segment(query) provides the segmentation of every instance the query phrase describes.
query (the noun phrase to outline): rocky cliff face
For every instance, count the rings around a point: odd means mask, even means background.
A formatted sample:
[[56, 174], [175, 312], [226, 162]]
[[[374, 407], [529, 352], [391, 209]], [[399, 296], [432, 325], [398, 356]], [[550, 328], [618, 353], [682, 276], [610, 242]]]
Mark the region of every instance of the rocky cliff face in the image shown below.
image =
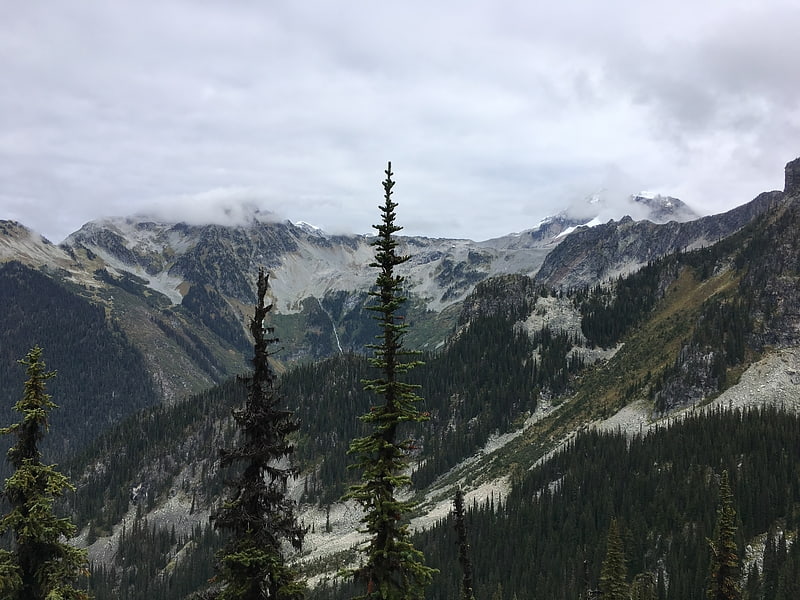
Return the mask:
[[548, 255], [535, 277], [537, 281], [551, 287], [575, 288], [589, 285], [593, 282], [630, 273], [640, 268], [649, 261], [673, 252], [688, 250], [710, 245], [730, 235], [784, 199], [782, 192], [767, 192], [748, 203], [725, 213], [683, 223], [673, 222], [658, 224], [647, 221], [634, 221], [630, 217], [589, 228], [580, 228], [571, 234]]
[[[146, 286], [168, 297], [174, 305], [180, 305], [193, 286], [204, 285], [235, 302], [248, 303], [254, 294], [254, 274], [260, 266], [270, 269], [277, 313], [288, 314], [297, 313], [308, 298], [321, 300], [331, 293], [369, 290], [375, 276], [369, 266], [373, 253], [368, 236], [331, 236], [302, 224], [260, 221], [255, 214], [249, 224], [238, 226], [193, 226], [130, 218], [117, 218], [91, 222], [67, 238], [62, 247], [70, 253], [85, 251], [90, 261], [96, 258], [118, 273], [127, 272], [143, 279]], [[410, 294], [417, 297], [426, 308], [437, 312], [463, 300], [479, 282], [496, 275], [536, 273], [549, 253], [564, 241], [576, 227], [589, 222], [590, 218], [574, 218], [565, 213], [545, 220], [533, 229], [483, 242], [419, 237], [400, 238], [401, 250], [413, 258], [400, 268]], [[697, 216], [684, 204], [675, 198], [634, 196], [630, 201], [639, 213], [654, 222], [681, 221]]]
[[788, 198], [789, 197], [800, 195], [800, 157], [786, 164], [785, 169], [785, 185], [784, 192]]
[[[757, 300], [754, 310], [759, 326], [755, 333], [757, 345], [783, 347], [800, 345], [800, 193], [791, 198], [764, 223], [758, 223], [754, 229], [752, 240], [747, 248], [742, 251], [740, 262], [752, 264], [744, 278], [742, 288], [745, 293], [752, 294]], [[800, 162], [795, 161], [796, 166], [800, 168]]]

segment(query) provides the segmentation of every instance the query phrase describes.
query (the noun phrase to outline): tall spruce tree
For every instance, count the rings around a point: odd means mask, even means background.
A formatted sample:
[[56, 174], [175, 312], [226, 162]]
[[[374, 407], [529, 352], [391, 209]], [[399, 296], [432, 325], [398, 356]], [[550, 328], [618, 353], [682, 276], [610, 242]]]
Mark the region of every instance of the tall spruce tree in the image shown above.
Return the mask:
[[601, 566], [600, 581], [599, 586], [603, 600], [629, 600], [629, 585], [627, 581], [627, 570], [623, 545], [616, 519], [612, 519], [609, 528], [606, 554]]
[[720, 478], [717, 517], [714, 539], [709, 541], [711, 557], [707, 593], [708, 600], [739, 600], [741, 596], [740, 581], [740, 566], [736, 541], [736, 514], [733, 503], [733, 495], [729, 484], [728, 471], [724, 470]]
[[301, 548], [305, 532], [298, 522], [295, 513], [295, 504], [286, 495], [288, 479], [297, 473], [294, 469], [282, 466], [282, 461], [292, 455], [293, 447], [286, 437], [300, 427], [291, 412], [278, 407], [280, 398], [275, 389], [275, 375], [269, 363], [268, 345], [278, 342], [273, 336], [273, 328], [264, 326], [264, 320], [273, 305], [265, 306], [264, 299], [268, 289], [268, 277], [259, 269], [255, 315], [249, 325], [254, 341], [253, 375], [248, 378], [248, 395], [244, 408], [233, 410], [233, 417], [241, 432], [237, 447], [220, 450], [222, 467], [237, 465], [243, 468], [237, 478], [227, 483], [231, 490], [228, 497], [212, 517], [215, 528], [229, 534], [230, 538], [217, 556], [217, 568], [222, 587], [216, 597], [220, 600], [284, 600], [304, 598], [306, 586], [295, 571], [288, 566], [282, 551], [282, 544], [288, 541], [296, 550]]
[[454, 517], [455, 521], [454, 525], [457, 535], [459, 547], [459, 560], [462, 570], [462, 577], [461, 596], [462, 600], [474, 600], [473, 570], [470, 555], [470, 550], [467, 537], [465, 507], [463, 490], [459, 487], [456, 491], [454, 499]]
[[400, 427], [403, 423], [424, 421], [428, 418], [417, 409], [418, 397], [414, 390], [418, 387], [401, 380], [402, 375], [420, 363], [412, 358], [416, 353], [403, 349], [402, 341], [408, 326], [398, 312], [405, 301], [400, 289], [405, 278], [395, 273], [395, 268], [411, 258], [397, 254], [397, 241], [393, 235], [403, 229], [395, 224], [395, 209], [397, 205], [391, 198], [393, 185], [390, 162], [383, 182], [384, 204], [380, 207], [382, 220], [381, 225], [372, 225], [378, 234], [372, 245], [376, 248], [375, 261], [369, 265], [379, 269], [375, 289], [369, 293], [377, 302], [369, 307], [380, 327], [378, 338], [382, 342], [370, 346], [375, 352], [369, 363], [382, 372], [381, 377], [363, 382], [365, 390], [373, 392], [383, 398], [383, 404], [373, 407], [359, 418], [373, 427], [370, 434], [352, 441], [348, 452], [358, 457], [352, 467], [362, 470], [362, 483], [352, 487], [345, 498], [353, 499], [364, 508], [363, 531], [369, 539], [361, 549], [365, 564], [347, 573], [365, 584], [366, 592], [357, 598], [391, 600], [421, 599], [436, 570], [425, 566], [423, 554], [411, 543], [408, 516], [415, 506], [414, 502], [397, 500], [397, 492], [411, 484], [407, 469], [413, 445], [411, 439], [400, 439]]
[[87, 552], [67, 544], [64, 540], [75, 535], [76, 528], [69, 518], [57, 518], [53, 512], [53, 502], [67, 490], [74, 490], [66, 476], [56, 470], [54, 465], [43, 465], [38, 445], [48, 429], [48, 413], [57, 406], [46, 392], [46, 381], [54, 376], [56, 372], [47, 372], [40, 347], [36, 346], [19, 362], [26, 366], [27, 378], [22, 397], [13, 408], [24, 416], [21, 421], [0, 430], [1, 435], [15, 435], [18, 441], [8, 450], [8, 459], [15, 471], [6, 481], [3, 494], [12, 508], [0, 521], [0, 534], [13, 533], [13, 551], [0, 550], [0, 596], [7, 600], [85, 600], [90, 597], [86, 592], [75, 587], [77, 581], [88, 574]]

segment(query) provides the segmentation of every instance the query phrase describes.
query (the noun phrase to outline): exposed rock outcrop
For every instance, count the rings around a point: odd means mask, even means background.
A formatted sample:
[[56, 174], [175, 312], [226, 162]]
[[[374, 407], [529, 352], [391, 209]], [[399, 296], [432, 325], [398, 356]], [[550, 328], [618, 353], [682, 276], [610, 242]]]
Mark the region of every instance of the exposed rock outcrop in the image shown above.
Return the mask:
[[785, 185], [784, 192], [787, 197], [795, 196], [800, 194], [800, 157], [787, 163], [785, 167]]
[[778, 191], [763, 193], [750, 202], [725, 213], [683, 223], [673, 222], [658, 225], [648, 221], [633, 221], [630, 217], [589, 228], [583, 227], [572, 233], [548, 255], [535, 277], [536, 281], [551, 287], [573, 288], [585, 286], [597, 281], [627, 274], [639, 269], [650, 261], [673, 252], [688, 250], [710, 245], [742, 228], [756, 217], [782, 201], [785, 195]]

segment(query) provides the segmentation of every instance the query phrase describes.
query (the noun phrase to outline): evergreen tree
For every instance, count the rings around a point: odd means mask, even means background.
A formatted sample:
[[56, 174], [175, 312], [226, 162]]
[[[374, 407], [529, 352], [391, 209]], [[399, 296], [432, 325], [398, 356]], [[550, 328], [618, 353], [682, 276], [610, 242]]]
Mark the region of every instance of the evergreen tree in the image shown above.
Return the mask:
[[623, 545], [616, 519], [612, 519], [608, 533], [606, 554], [601, 566], [600, 581], [600, 589], [603, 600], [629, 600], [629, 586], [627, 582], [627, 570]]
[[761, 597], [760, 590], [760, 578], [758, 564], [759, 563], [753, 562], [746, 579], [745, 589], [742, 597], [746, 600], [757, 600]]
[[73, 547], [63, 540], [75, 534], [76, 528], [69, 518], [57, 518], [53, 512], [53, 501], [67, 490], [74, 490], [66, 476], [56, 470], [54, 465], [43, 465], [38, 445], [48, 430], [48, 413], [57, 406], [46, 392], [46, 383], [55, 373], [46, 371], [41, 349], [37, 345], [19, 362], [26, 366], [27, 379], [22, 397], [13, 408], [23, 415], [22, 421], [0, 430], [1, 435], [15, 434], [17, 441], [8, 451], [8, 458], [15, 472], [6, 481], [3, 494], [11, 506], [11, 510], [0, 521], [0, 535], [12, 531], [14, 539], [14, 551], [0, 550], [0, 594], [6, 600], [84, 600], [90, 597], [87, 593], [74, 587], [76, 580], [88, 574], [87, 551]]
[[728, 473], [725, 469], [721, 475], [719, 487], [719, 500], [714, 540], [709, 540], [711, 555], [707, 593], [708, 600], [739, 600], [741, 596], [739, 580], [739, 561], [735, 537], [736, 531], [736, 514], [733, 504], [733, 498], [728, 479]]
[[464, 495], [462, 489], [458, 488], [455, 495], [454, 502], [454, 507], [455, 527], [457, 534], [459, 546], [459, 560], [463, 573], [461, 592], [462, 600], [474, 600], [473, 575], [468, 543], [465, 518]]
[[630, 587], [630, 600], [657, 600], [657, 582], [652, 573], [640, 573], [635, 576]]
[[667, 592], [663, 569], [659, 569], [657, 578], [656, 587], [657, 600], [666, 600]]
[[502, 584], [498, 583], [497, 587], [494, 592], [492, 596], [492, 600], [504, 600], [504, 598]]
[[232, 489], [228, 497], [212, 516], [215, 528], [229, 533], [231, 537], [217, 556], [217, 569], [223, 586], [217, 597], [221, 600], [238, 600], [295, 599], [304, 597], [305, 585], [294, 570], [287, 565], [281, 549], [282, 541], [288, 541], [296, 549], [300, 550], [305, 532], [296, 519], [293, 502], [286, 496], [287, 480], [296, 474], [294, 469], [279, 466], [281, 461], [291, 455], [293, 447], [285, 438], [299, 428], [290, 411], [277, 408], [279, 397], [275, 389], [275, 375], [269, 364], [268, 346], [279, 340], [266, 337], [273, 334], [273, 328], [264, 326], [264, 320], [273, 305], [265, 306], [264, 299], [268, 289], [268, 277], [259, 269], [255, 315], [249, 325], [254, 341], [253, 375], [248, 379], [248, 394], [244, 408], [233, 410], [233, 417], [241, 432], [239, 446], [221, 450], [222, 466], [243, 465], [243, 469], [236, 479], [228, 484]]
[[777, 593], [779, 577], [783, 561], [783, 557], [778, 552], [779, 545], [776, 539], [776, 534], [775, 530], [771, 528], [765, 541], [765, 545], [763, 555], [761, 581], [761, 594], [765, 600], [770, 600], [774, 599]]
[[782, 571], [780, 575], [776, 597], [777, 600], [794, 600], [800, 597], [800, 546], [796, 538], [787, 553], [782, 567]]
[[415, 354], [403, 349], [402, 340], [408, 326], [398, 311], [406, 299], [401, 295], [402, 276], [396, 275], [394, 269], [411, 258], [395, 253], [398, 243], [393, 234], [403, 229], [395, 224], [395, 209], [397, 205], [391, 198], [394, 183], [389, 162], [384, 183], [384, 203], [381, 207], [382, 224], [373, 226], [377, 231], [375, 261], [369, 265], [379, 269], [375, 289], [369, 293], [377, 302], [368, 308], [376, 313], [374, 317], [380, 328], [378, 338], [382, 343], [369, 346], [376, 352], [369, 363], [382, 372], [382, 377], [364, 381], [364, 388], [382, 397], [384, 404], [372, 407], [360, 420], [372, 426], [371, 434], [351, 441], [349, 453], [358, 457], [353, 467], [362, 472], [362, 483], [351, 487], [345, 498], [354, 499], [365, 511], [362, 531], [370, 537], [361, 550], [366, 560], [362, 567], [346, 572], [366, 585], [366, 593], [359, 597], [385, 600], [422, 598], [425, 586], [432, 580], [434, 570], [424, 565], [422, 553], [411, 543], [408, 516], [415, 506], [414, 502], [397, 500], [397, 491], [411, 484], [407, 469], [413, 444], [410, 439], [401, 440], [399, 428], [403, 423], [424, 421], [428, 418], [415, 407], [420, 398], [414, 393], [416, 386], [401, 380], [402, 375], [420, 363], [409, 356]]

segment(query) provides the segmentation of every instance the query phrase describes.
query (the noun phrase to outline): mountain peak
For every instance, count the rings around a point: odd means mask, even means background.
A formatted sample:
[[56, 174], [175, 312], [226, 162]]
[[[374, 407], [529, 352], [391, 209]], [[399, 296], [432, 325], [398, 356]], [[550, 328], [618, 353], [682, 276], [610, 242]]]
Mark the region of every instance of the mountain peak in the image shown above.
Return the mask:
[[654, 222], [659, 223], [667, 222], [671, 220], [682, 222], [693, 220], [700, 217], [691, 208], [679, 199], [674, 197], [662, 195], [658, 193], [648, 192], [644, 191], [631, 196], [631, 200], [636, 204], [646, 207], [647, 213], [646, 218]]
[[69, 258], [64, 251], [44, 237], [18, 222], [10, 220], [0, 220], [0, 263], [9, 260], [16, 260], [28, 264], [46, 264], [51, 265], [56, 264], [63, 265], [69, 263]]
[[298, 228], [310, 235], [325, 236], [325, 231], [321, 228], [304, 221], [299, 221], [291, 224]]
[[786, 196], [792, 196], [800, 194], [800, 157], [787, 163], [785, 167], [785, 187], [784, 192]]
[[648, 220], [654, 223], [666, 223], [670, 221], [687, 222], [701, 217], [687, 205], [677, 198], [650, 191], [644, 191], [624, 196], [618, 195], [606, 190], [602, 190], [585, 198], [583, 202], [574, 203], [563, 211], [560, 215], [582, 223], [587, 223], [594, 220], [605, 222], [611, 219], [618, 220], [627, 215], [636, 221], [643, 220]]

